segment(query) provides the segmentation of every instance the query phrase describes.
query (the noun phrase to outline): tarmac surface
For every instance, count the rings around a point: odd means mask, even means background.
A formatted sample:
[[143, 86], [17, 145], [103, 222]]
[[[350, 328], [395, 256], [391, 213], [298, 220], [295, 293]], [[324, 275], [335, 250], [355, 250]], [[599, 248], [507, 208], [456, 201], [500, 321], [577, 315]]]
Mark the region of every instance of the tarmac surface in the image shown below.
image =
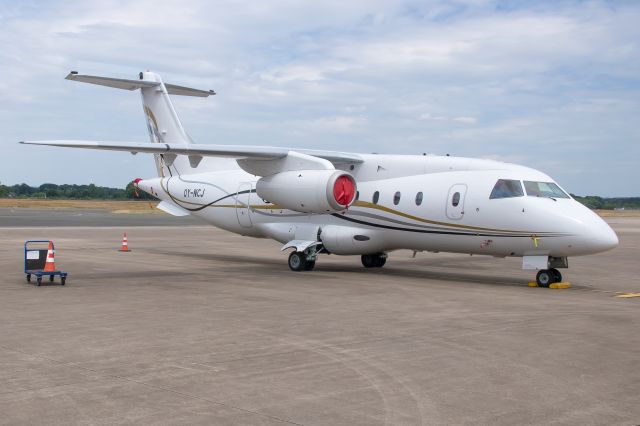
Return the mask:
[[178, 217], [162, 214], [114, 214], [107, 210], [97, 209], [53, 209], [47, 210], [32, 208], [0, 208], [0, 227], [37, 227], [60, 226], [90, 226], [94, 227], [117, 226], [152, 226], [187, 225], [204, 224], [201, 220], [195, 217]]
[[[640, 298], [619, 298], [620, 293], [640, 292], [640, 218], [609, 219], [622, 241], [616, 250], [594, 256], [572, 259], [564, 277], [573, 284], [572, 289], [560, 290], [527, 287], [532, 272], [520, 271], [520, 260], [446, 254], [393, 252], [383, 270], [364, 270], [357, 257], [323, 256], [313, 272], [291, 273], [278, 243], [241, 237], [207, 226], [138, 226], [141, 215], [123, 215], [118, 227], [24, 227], [22, 221], [0, 218], [0, 424], [50, 424], [358, 425], [469, 424], [477, 425], [552, 424], [640, 424]], [[49, 284], [37, 287], [24, 281], [22, 244], [27, 239], [52, 239], [56, 244], [56, 265], [69, 273], [67, 285]], [[128, 231], [131, 253], [118, 253], [122, 231]], [[49, 218], [49, 223], [64, 224], [68, 221]]]

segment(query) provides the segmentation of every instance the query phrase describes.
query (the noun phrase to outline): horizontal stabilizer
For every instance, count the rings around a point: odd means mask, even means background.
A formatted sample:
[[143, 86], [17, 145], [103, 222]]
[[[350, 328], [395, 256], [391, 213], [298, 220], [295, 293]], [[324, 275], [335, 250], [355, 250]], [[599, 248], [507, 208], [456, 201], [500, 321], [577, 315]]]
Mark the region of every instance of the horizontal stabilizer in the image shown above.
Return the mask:
[[167, 83], [164, 83], [168, 93], [174, 95], [188, 96], [201, 97], [206, 97], [217, 94], [212, 90], [203, 90], [186, 87]]
[[[88, 75], [82, 75], [72, 70], [65, 78], [69, 80], [82, 82], [109, 87], [133, 91], [138, 89], [158, 87], [162, 84], [159, 82], [140, 80], [134, 80]], [[212, 90], [203, 90], [165, 83], [164, 86], [169, 94], [185, 96], [207, 97], [216, 93]]]

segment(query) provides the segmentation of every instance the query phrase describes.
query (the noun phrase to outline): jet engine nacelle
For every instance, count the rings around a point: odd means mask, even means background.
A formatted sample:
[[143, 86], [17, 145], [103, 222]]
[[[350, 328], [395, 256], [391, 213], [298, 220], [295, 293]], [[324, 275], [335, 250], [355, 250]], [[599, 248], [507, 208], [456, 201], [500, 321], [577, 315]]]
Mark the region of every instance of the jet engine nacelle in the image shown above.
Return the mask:
[[256, 185], [256, 192], [262, 198], [270, 202], [291, 210], [308, 213], [322, 213], [342, 211], [354, 202], [356, 191], [356, 183], [354, 178], [348, 173], [334, 169], [330, 170], [301, 170], [281, 172], [261, 178]]
[[331, 225], [321, 227], [320, 238], [325, 249], [331, 253], [342, 255], [367, 254], [377, 253], [384, 251], [387, 243], [378, 231], [349, 226]]

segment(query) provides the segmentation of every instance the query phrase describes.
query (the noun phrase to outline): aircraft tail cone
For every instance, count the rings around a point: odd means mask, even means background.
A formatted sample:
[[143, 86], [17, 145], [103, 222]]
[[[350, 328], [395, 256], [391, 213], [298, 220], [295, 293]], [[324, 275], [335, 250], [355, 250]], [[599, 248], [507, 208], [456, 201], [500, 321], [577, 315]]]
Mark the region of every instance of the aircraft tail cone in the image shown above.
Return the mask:
[[123, 252], [129, 252], [131, 251], [128, 246], [128, 242], [127, 233], [125, 232], [123, 236], [121, 247], [118, 251]]
[[48, 248], [46, 261], [45, 266], [43, 270], [45, 272], [54, 272], [56, 271], [55, 264], [55, 252], [53, 248], [53, 244], [50, 240]]

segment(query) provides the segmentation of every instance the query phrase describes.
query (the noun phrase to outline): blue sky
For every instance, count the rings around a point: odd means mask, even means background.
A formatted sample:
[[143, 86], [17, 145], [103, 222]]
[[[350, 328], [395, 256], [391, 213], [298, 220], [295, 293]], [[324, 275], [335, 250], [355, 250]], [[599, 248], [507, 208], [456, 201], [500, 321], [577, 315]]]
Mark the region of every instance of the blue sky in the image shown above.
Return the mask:
[[133, 79], [143, 68], [159, 72], [167, 82], [217, 90], [218, 95], [210, 99], [174, 98], [175, 107], [190, 135], [199, 143], [258, 144], [387, 153], [430, 153], [498, 159], [542, 169], [572, 193], [611, 196], [640, 196], [640, 2], [593, 1], [501, 2], [483, 0], [406, 2], [378, 0], [318, 1], [76, 1], [54, 2], [0, 1], [0, 140], [4, 160], [0, 172], [1, 183], [90, 183], [121, 187], [134, 178], [155, 175], [151, 156], [17, 145], [22, 139], [81, 139], [147, 141], [139, 94], [65, 81], [68, 70]]

